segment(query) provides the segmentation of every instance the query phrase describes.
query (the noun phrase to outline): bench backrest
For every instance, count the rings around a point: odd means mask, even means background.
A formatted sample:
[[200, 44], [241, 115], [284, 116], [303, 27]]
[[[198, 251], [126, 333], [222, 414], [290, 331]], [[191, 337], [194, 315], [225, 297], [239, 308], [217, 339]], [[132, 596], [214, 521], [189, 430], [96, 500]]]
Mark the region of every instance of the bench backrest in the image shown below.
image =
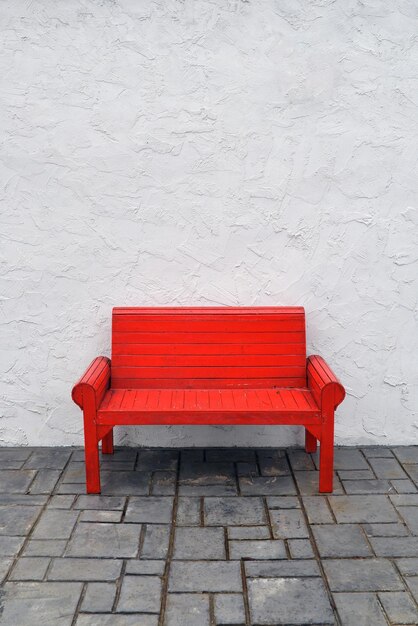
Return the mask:
[[278, 386], [283, 387], [306, 387], [306, 360], [305, 315], [303, 307], [266, 307], [142, 308], [114, 308], [112, 323], [112, 354], [111, 387], [116, 388], [235, 388], [240, 387], [257, 388]]

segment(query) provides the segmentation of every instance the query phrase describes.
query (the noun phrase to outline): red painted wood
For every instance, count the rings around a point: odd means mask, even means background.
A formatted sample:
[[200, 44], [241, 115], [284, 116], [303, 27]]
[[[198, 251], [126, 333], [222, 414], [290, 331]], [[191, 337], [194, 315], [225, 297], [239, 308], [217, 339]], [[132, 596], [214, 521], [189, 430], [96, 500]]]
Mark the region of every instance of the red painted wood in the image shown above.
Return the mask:
[[344, 388], [321, 357], [313, 356], [306, 361], [305, 316], [302, 307], [239, 307], [141, 308], [114, 308], [112, 322], [112, 365], [105, 356], [95, 359], [73, 389], [73, 399], [84, 411], [87, 492], [95, 493], [100, 490], [98, 443], [102, 439], [102, 453], [113, 453], [113, 429], [114, 425], [179, 424], [285, 424], [305, 426], [305, 444], [307, 452], [313, 452], [320, 440], [320, 492], [332, 491], [333, 461], [334, 411], [345, 395]]

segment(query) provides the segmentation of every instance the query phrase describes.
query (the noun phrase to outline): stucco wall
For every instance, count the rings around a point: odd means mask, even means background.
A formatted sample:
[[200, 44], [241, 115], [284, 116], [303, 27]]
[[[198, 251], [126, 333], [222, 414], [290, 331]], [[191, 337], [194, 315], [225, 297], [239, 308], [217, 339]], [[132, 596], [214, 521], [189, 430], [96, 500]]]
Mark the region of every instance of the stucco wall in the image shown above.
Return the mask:
[[[309, 351], [323, 354], [348, 388], [348, 397], [337, 413], [336, 437], [339, 444], [410, 443], [418, 440], [418, 357], [417, 306], [418, 285], [417, 132], [418, 5], [415, 0], [309, 0], [214, 0], [102, 1], [82, 0], [17, 2], [2, 0], [0, 7], [1, 38], [0, 159], [1, 228], [0, 305], [2, 361], [0, 444], [81, 444], [82, 438], [81, 412], [70, 400], [70, 387], [94, 355], [108, 353], [111, 305], [180, 305], [293, 304], [307, 307]], [[146, 428], [119, 431], [119, 442], [157, 445], [292, 444], [301, 437], [290, 429]]]

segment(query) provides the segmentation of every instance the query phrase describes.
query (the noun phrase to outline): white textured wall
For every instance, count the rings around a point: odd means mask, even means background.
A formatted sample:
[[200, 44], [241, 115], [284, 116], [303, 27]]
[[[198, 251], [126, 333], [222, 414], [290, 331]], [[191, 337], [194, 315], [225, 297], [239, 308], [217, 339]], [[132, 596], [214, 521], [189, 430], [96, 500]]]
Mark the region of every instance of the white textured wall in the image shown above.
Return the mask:
[[[307, 311], [309, 351], [323, 353], [347, 387], [348, 397], [336, 415], [338, 443], [410, 443], [418, 440], [418, 334], [417, 330], [418, 220], [417, 198], [418, 8], [416, 0], [248, 0], [124, 0], [106, 1], [80, 0], [1, 1], [0, 5], [1, 47], [0, 73], [1, 327], [2, 362], [0, 444], [78, 444], [82, 442], [81, 412], [70, 400], [70, 387], [93, 356], [108, 352], [111, 305], [230, 305], [281, 304], [304, 305]], [[241, 444], [276, 445], [301, 441], [290, 429], [248, 429], [146, 428], [119, 432], [123, 442], [164, 445]]]

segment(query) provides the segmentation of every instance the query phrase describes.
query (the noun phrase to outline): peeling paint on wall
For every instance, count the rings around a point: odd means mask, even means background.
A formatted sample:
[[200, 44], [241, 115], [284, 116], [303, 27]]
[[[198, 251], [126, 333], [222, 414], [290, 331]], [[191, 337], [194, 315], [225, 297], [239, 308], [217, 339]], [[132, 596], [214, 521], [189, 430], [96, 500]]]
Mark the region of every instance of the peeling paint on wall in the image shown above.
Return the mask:
[[[342, 444], [397, 444], [418, 442], [418, 213], [417, 202], [418, 6], [414, 0], [360, 2], [356, 0], [256, 1], [82, 1], [18, 3], [6, 0], [1, 5], [0, 196], [1, 207], [0, 326], [1, 346], [0, 445], [65, 445], [82, 443], [82, 416], [69, 397], [72, 384], [95, 355], [109, 353], [111, 305], [305, 305], [307, 313], [309, 351], [324, 355], [347, 387], [348, 397], [337, 413], [336, 440]], [[122, 443], [166, 445], [287, 445], [301, 440], [297, 430], [284, 428], [148, 428], [119, 429]]]

